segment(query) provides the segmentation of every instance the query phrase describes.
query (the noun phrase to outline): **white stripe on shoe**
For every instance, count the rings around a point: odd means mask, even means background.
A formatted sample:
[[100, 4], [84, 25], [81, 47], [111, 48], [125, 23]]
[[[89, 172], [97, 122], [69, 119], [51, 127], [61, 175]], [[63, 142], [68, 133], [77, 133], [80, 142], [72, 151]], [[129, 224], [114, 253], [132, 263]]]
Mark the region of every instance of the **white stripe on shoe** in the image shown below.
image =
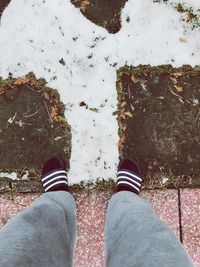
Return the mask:
[[122, 179], [123, 181], [123, 178], [130, 181], [134, 183], [138, 186], [141, 187], [141, 183], [140, 183], [129, 177], [125, 176], [118, 176], [117, 179]]
[[46, 176], [45, 176], [41, 179], [42, 181], [43, 182], [47, 180], [49, 178], [55, 175], [59, 174], [63, 174], [67, 175], [67, 172], [64, 170], [58, 170], [60, 171], [56, 171]]
[[63, 178], [67, 180], [67, 176], [65, 175], [59, 175], [61, 176], [56, 176], [56, 177], [51, 179], [42, 185], [44, 186], [44, 187], [50, 183], [58, 179]]
[[68, 185], [68, 182], [66, 181], [59, 181], [57, 182], [56, 182], [46, 188], [45, 191], [46, 192], [51, 188], [58, 184], [64, 184]]
[[126, 174], [136, 179], [141, 182], [142, 182], [142, 178], [141, 178], [138, 176], [130, 172], [126, 171], [118, 171], [118, 174], [116, 175], [122, 174]]
[[126, 184], [130, 186], [139, 192], [141, 191], [135, 186], [127, 181], [120, 181], [116, 183], [118, 184], [116, 185], [123, 184], [121, 185]]

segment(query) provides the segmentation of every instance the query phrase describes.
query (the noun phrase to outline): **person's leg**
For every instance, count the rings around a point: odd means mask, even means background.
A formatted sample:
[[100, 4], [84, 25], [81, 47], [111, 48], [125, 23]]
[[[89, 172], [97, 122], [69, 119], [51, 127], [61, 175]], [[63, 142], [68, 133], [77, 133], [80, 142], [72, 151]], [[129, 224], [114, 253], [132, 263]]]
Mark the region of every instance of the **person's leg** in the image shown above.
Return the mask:
[[137, 168], [129, 173], [127, 167], [119, 170], [118, 174], [117, 187], [118, 191], [111, 199], [108, 206], [105, 231], [106, 259], [106, 267], [119, 267], [123, 266], [130, 267], [163, 267], [192, 267], [193, 265], [184, 249], [182, 245], [173, 232], [169, 229], [165, 223], [158, 219], [148, 202], [138, 195], [140, 186], [130, 180], [131, 177], [135, 179], [139, 182], [140, 174], [137, 170]]
[[56, 168], [56, 171], [52, 170], [48, 173], [44, 173], [43, 178], [43, 184], [46, 193], [40, 197], [28, 208], [22, 211], [7, 223], [0, 231], [0, 267], [39, 267], [72, 267], [73, 253], [76, 235], [76, 220], [75, 201], [71, 194], [67, 192], [68, 186], [66, 183], [67, 179], [62, 168]]

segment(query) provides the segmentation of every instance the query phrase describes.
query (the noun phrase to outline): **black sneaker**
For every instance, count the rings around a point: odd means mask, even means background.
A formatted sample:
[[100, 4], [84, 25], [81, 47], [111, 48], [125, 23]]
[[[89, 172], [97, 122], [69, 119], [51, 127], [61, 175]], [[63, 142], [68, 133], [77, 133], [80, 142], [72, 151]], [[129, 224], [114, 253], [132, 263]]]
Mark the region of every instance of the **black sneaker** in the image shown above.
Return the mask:
[[68, 182], [67, 176], [66, 165], [64, 160], [58, 157], [53, 157], [44, 163], [42, 170], [42, 175], [41, 179], [45, 192], [56, 191], [69, 191]]
[[123, 160], [122, 158], [118, 166], [117, 181], [117, 192], [122, 191], [128, 191], [133, 192], [137, 194], [139, 194], [141, 190], [141, 186], [143, 181], [143, 176], [139, 166], [136, 161], [130, 159], [124, 158]]

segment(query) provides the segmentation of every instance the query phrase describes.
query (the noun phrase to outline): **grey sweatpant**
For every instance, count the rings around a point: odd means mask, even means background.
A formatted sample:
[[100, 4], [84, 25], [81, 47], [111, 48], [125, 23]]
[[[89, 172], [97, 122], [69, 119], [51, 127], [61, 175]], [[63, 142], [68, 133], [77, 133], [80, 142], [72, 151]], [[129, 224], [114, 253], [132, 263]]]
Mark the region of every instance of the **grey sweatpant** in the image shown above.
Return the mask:
[[[0, 231], [0, 267], [71, 267], [73, 260], [73, 253], [76, 235], [76, 227], [75, 202], [71, 194], [63, 191], [45, 193], [40, 197], [28, 208], [21, 212], [7, 223]], [[107, 267], [147, 267], [188, 267], [193, 266], [181, 244], [172, 231], [162, 222], [156, 217], [149, 204], [142, 198], [130, 192], [119, 192], [111, 198], [108, 209], [107, 214], [105, 234]]]

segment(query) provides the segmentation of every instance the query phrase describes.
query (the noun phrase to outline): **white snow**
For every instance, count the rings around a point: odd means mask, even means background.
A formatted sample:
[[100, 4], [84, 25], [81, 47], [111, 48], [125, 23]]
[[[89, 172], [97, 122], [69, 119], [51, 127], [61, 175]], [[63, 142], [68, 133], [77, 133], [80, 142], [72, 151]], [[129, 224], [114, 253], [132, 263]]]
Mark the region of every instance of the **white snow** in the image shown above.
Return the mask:
[[190, 7], [194, 10], [192, 11], [196, 11], [200, 9], [200, 1], [198, 0], [169, 0], [168, 3], [176, 4], [180, 4], [179, 3], [185, 7], [189, 7], [190, 9]]
[[[67, 0], [13, 0], [3, 14], [0, 29], [0, 76], [7, 77], [9, 72], [13, 73], [14, 77], [22, 76], [32, 71], [39, 77], [46, 78], [49, 86], [58, 89], [62, 100], [66, 105], [66, 117], [72, 128], [72, 144], [71, 167], [69, 174], [69, 183], [75, 183], [84, 180], [95, 180], [99, 178], [115, 178], [116, 168], [118, 161], [118, 128], [117, 117], [112, 114], [117, 110], [116, 69], [127, 63], [136, 66], [140, 64], [149, 64], [153, 65], [168, 64], [179, 66], [186, 64], [196, 65], [200, 63], [200, 29], [191, 30], [191, 26], [181, 21], [181, 15], [170, 5], [155, 3], [151, 0], [129, 0], [122, 12], [122, 29], [115, 35], [109, 33], [104, 29], [97, 26], [88, 20]], [[79, 105], [83, 101], [90, 107], [87, 109]], [[65, 67], [58, 62], [62, 57], [65, 62]], [[195, 0], [186, 0], [190, 4], [196, 4]], [[180, 42], [181, 37], [185, 38], [186, 42]], [[96, 108], [98, 112], [94, 112], [90, 109]], [[130, 16], [130, 22], [125, 21]], [[111, 66], [116, 63], [115, 67]]]
[[28, 180], [29, 174], [28, 170], [27, 172], [26, 170], [25, 173], [21, 176], [17, 176], [19, 175], [15, 172], [10, 172], [12, 173], [6, 172], [0, 172], [0, 178], [5, 178], [13, 180]]
[[18, 179], [17, 174], [18, 173], [12, 172], [11, 173], [5, 172], [0, 172], [0, 178], [6, 178], [14, 180], [17, 180]]
[[163, 177], [162, 179], [162, 183], [165, 184], [168, 182], [169, 178], [167, 177]]

